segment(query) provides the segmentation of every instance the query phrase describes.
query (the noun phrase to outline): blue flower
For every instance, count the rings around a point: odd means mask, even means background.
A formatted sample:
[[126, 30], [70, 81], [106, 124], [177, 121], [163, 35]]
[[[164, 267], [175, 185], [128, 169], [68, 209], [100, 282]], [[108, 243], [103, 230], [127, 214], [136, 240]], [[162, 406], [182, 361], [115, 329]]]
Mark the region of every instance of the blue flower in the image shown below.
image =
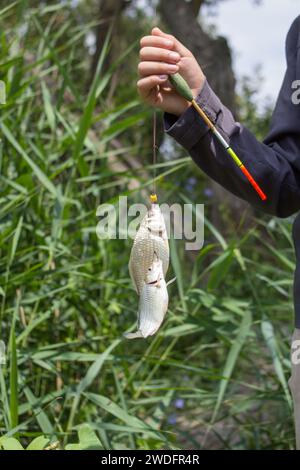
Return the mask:
[[167, 422], [169, 423], [167, 424], [172, 424], [172, 425], [176, 424], [177, 420], [177, 418], [176, 414], [170, 414], [172, 415], [168, 416]]
[[205, 196], [209, 198], [211, 198], [213, 195], [214, 194], [212, 189], [207, 187], [208, 188], [203, 189], [205, 190], [203, 191]]
[[187, 180], [185, 185], [186, 189], [187, 190], [192, 192], [194, 188], [197, 183], [197, 179], [194, 177], [189, 177]]
[[184, 399], [180, 398], [177, 398], [174, 402], [174, 406], [178, 409], [183, 409], [185, 404], [185, 403]]

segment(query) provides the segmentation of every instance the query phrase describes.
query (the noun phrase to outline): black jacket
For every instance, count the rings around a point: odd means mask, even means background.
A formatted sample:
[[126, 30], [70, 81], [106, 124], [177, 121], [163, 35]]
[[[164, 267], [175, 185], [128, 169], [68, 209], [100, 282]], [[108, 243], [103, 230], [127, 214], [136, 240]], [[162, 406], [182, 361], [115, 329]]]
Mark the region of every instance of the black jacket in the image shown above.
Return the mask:
[[[256, 208], [270, 214], [284, 218], [300, 210], [300, 102], [300, 69], [300, 15], [293, 23], [288, 33], [286, 41], [286, 51], [287, 69], [272, 118], [270, 131], [262, 143], [258, 141], [252, 133], [240, 123], [235, 121], [231, 113], [221, 102], [210, 87], [206, 79], [203, 89], [195, 99], [215, 124], [218, 129], [237, 154], [267, 195], [267, 201], [261, 201], [243, 174], [237, 167], [209, 130], [194, 108], [190, 107], [179, 117], [165, 112], [163, 118], [165, 132], [172, 137], [187, 150], [198, 166], [208, 175], [232, 193], [248, 202]], [[296, 269], [294, 279], [294, 300], [296, 327], [300, 329], [300, 213], [293, 224], [293, 236], [296, 253]]]

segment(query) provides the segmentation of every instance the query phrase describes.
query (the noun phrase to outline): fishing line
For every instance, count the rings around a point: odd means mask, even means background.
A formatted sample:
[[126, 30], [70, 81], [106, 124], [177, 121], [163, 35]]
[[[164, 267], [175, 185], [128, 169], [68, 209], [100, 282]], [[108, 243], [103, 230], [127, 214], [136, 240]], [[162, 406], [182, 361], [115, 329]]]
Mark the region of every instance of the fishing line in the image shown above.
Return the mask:
[[[152, 155], [153, 175], [153, 179], [152, 192], [150, 196], [150, 201], [153, 203], [157, 202], [157, 150], [160, 150], [159, 149], [156, 143], [157, 135], [157, 116], [156, 107], [154, 106], [153, 112], [152, 127], [153, 125], [152, 144]], [[157, 23], [157, 7], [158, 3], [156, 2], [154, 6], [154, 15], [152, 23], [153, 27], [155, 27]], [[157, 85], [155, 90], [156, 96], [158, 92], [159, 94], [159, 85]]]
[[157, 171], [157, 166], [156, 168], [157, 160], [157, 152], [158, 148], [156, 144], [156, 137], [157, 121], [156, 110], [154, 107], [153, 116], [153, 154], [152, 158], [153, 168], [153, 195], [156, 195], [157, 187], [156, 183]]

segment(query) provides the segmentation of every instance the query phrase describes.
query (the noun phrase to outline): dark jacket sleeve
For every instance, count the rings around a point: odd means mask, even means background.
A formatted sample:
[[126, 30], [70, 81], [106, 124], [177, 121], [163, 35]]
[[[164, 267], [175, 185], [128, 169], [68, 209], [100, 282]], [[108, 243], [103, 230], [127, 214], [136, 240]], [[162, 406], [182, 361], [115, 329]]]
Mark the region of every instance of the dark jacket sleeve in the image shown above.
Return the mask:
[[281, 217], [286, 217], [300, 209], [300, 106], [292, 97], [295, 92], [296, 80], [300, 80], [300, 15], [292, 24], [286, 39], [286, 50], [287, 68], [283, 82], [272, 117], [270, 130], [263, 142], [259, 142], [251, 132], [240, 123], [235, 121], [230, 111], [223, 105], [206, 80], [202, 90], [195, 99], [215, 124], [218, 129], [237, 154], [246, 167], [257, 181], [267, 196], [267, 201], [262, 201], [239, 169], [216, 139], [193, 107], [191, 106], [180, 117], [164, 112], [163, 119], [165, 132], [172, 137], [187, 150], [197, 165], [209, 176], [235, 195], [247, 201], [256, 208]]

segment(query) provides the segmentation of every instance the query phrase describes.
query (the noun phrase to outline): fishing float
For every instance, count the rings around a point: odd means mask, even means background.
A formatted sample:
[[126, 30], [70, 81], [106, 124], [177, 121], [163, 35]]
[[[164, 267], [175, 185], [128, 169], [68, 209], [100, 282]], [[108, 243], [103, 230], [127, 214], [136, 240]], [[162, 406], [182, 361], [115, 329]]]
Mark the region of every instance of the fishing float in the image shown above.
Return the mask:
[[233, 160], [238, 167], [243, 173], [247, 179], [263, 202], [268, 198], [255, 180], [251, 174], [231, 147], [226, 141], [209, 118], [202, 108], [198, 105], [189, 86], [183, 77], [178, 73], [168, 75], [169, 80], [179, 94], [189, 101], [210, 129], [222, 146], [223, 146], [227, 153]]

